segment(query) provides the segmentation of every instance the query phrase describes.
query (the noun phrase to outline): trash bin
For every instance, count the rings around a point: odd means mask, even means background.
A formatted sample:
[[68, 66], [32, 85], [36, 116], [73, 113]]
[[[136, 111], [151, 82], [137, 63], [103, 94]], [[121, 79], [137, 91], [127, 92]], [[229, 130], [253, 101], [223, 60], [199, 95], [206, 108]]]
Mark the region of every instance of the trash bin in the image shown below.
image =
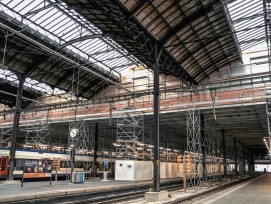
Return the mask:
[[106, 178], [108, 177], [108, 172], [104, 171], [103, 174], [103, 179], [100, 181], [110, 181]]
[[75, 184], [84, 183], [85, 177], [85, 173], [83, 172], [73, 172], [72, 175], [72, 183], [77, 183]]

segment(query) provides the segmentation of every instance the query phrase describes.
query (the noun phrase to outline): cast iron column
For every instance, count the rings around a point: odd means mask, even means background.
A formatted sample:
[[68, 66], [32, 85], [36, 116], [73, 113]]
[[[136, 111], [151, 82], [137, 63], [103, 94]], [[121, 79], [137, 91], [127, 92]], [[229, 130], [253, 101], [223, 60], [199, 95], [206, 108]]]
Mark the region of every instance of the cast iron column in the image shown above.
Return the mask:
[[255, 171], [254, 160], [254, 158], [252, 154], [249, 154], [249, 170], [252, 174], [253, 171]]
[[243, 152], [242, 157], [242, 174], [245, 175], [246, 171], [245, 166], [246, 168], [246, 163], [245, 158], [246, 154], [245, 153], [244, 146], [243, 149], [242, 154]]
[[75, 165], [75, 157], [76, 151], [75, 150], [76, 146], [75, 148], [74, 143], [73, 141], [71, 152], [70, 161], [71, 172], [70, 176], [71, 174], [70, 178], [70, 182], [73, 182], [72, 177], [74, 171]]
[[201, 141], [202, 157], [203, 155], [202, 160], [203, 181], [206, 182], [207, 180], [206, 162], [206, 147], [205, 149], [206, 145], [205, 139], [204, 128], [204, 115], [202, 114], [200, 115], [201, 133]]
[[223, 159], [223, 163], [224, 177], [228, 176], [227, 175], [227, 170], [226, 155], [226, 148], [225, 135], [225, 131], [226, 130], [222, 129], [222, 147]]
[[9, 175], [8, 180], [11, 181], [13, 180], [13, 176], [15, 157], [16, 148], [18, 129], [19, 123], [21, 111], [21, 104], [23, 91], [23, 87], [25, 80], [25, 76], [24, 76], [20, 74], [19, 76], [18, 74], [19, 86], [17, 90], [16, 104], [14, 116], [13, 125], [12, 136], [12, 140], [9, 157], [10, 157], [9, 171]]
[[238, 175], [238, 170], [237, 155], [237, 141], [235, 137], [233, 138], [234, 146], [234, 160], [235, 172], [234, 170], [235, 175]]
[[160, 106], [159, 93], [159, 63], [160, 53], [161, 53], [158, 49], [157, 44], [155, 47], [155, 61], [153, 69], [154, 69], [154, 95], [153, 110], [154, 114], [153, 118], [154, 118], [153, 130], [153, 134], [154, 154], [154, 168], [153, 177], [154, 175], [153, 190], [155, 192], [159, 192], [160, 190], [160, 159], [159, 140], [159, 110]]
[[0, 148], [2, 148], [3, 137], [3, 133], [4, 131], [3, 130], [5, 129], [0, 129]]
[[94, 143], [94, 151], [93, 155], [94, 155], [93, 161], [94, 159], [93, 172], [93, 177], [96, 177], [97, 173], [97, 158], [98, 142], [98, 128], [99, 124], [97, 123], [95, 123], [95, 128]]

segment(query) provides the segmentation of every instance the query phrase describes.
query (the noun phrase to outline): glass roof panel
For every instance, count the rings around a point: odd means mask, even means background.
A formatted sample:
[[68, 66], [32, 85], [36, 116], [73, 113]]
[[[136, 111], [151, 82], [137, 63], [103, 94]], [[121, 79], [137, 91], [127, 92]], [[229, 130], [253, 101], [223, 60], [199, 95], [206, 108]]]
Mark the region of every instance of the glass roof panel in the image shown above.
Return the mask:
[[[24, 85], [24, 87], [28, 87], [39, 92], [45, 93], [52, 92], [52, 91], [51, 87], [43, 83], [41, 83], [35, 80], [28, 78], [26, 78]], [[0, 80], [3, 79], [8, 81], [16, 86], [17, 86], [19, 82], [17, 76], [12, 72], [8, 70], [6, 70], [0, 69]], [[56, 89], [60, 91], [61, 92], [65, 92], [65, 91], [58, 89]]]
[[[55, 0], [35, 0], [31, 1], [15, 0], [17, 1], [2, 0], [0, 3], [0, 9], [9, 15], [21, 21], [23, 16], [23, 23], [40, 32], [60, 44], [66, 43], [71, 40], [86, 36], [90, 36], [96, 34], [102, 34], [102, 32], [96, 27], [80, 16], [72, 9], [68, 9], [65, 3]], [[84, 57], [84, 58], [106, 70], [114, 69], [114, 71], [118, 72], [122, 69], [111, 67], [110, 60], [104, 60], [104, 55], [90, 55], [106, 48], [111, 54], [110, 50], [114, 49], [114, 54], [107, 55], [110, 59], [114, 56], [117, 60], [121, 55], [127, 60], [118, 60], [117, 67], [120, 67], [128, 65], [140, 63], [138, 59], [131, 55], [127, 55], [128, 52], [110, 39], [102, 36], [98, 39], [95, 38], [73, 43], [65, 47]], [[118, 75], [117, 73], [111, 72], [114, 74]]]
[[263, 49], [267, 49], [267, 46], [265, 36], [264, 18], [263, 1], [261, 0], [237, 0], [232, 2], [225, 5], [230, 17], [231, 22], [237, 38], [238, 43], [242, 52], [246, 52], [250, 49], [256, 48], [255, 47]]

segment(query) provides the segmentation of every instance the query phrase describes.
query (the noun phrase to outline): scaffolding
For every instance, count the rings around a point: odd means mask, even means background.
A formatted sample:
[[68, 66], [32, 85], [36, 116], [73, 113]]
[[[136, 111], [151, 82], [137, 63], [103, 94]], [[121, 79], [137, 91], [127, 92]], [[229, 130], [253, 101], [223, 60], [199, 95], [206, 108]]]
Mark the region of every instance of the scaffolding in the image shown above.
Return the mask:
[[231, 178], [234, 177], [234, 146], [233, 137], [230, 135], [227, 136], [225, 140], [226, 140], [226, 145], [225, 149], [226, 153], [226, 159], [227, 173], [226, 171], [227, 178]]
[[185, 153], [186, 168], [187, 182], [188, 187], [193, 187], [195, 188], [200, 185], [202, 178], [202, 144], [201, 137], [200, 116], [200, 110], [196, 108], [192, 108], [186, 112], [187, 122], [187, 150]]
[[208, 181], [210, 181], [214, 182], [220, 180], [223, 175], [223, 155], [222, 140], [222, 136], [220, 133], [217, 123], [213, 120], [206, 121], [205, 128], [206, 136], [205, 134], [206, 148], [207, 156], [206, 161], [207, 173], [208, 177]]
[[8, 129], [1, 128], [0, 131], [0, 148], [10, 148], [11, 144], [11, 140], [12, 136], [11, 134], [12, 132], [12, 128], [6, 128]]
[[36, 124], [32, 124], [30, 123], [23, 129], [21, 130], [26, 132], [25, 139], [25, 143], [24, 147], [33, 148], [33, 149], [42, 150], [48, 149], [51, 143], [51, 127], [50, 122], [49, 124], [47, 120], [46, 121], [42, 121]]
[[[142, 112], [136, 113], [137, 112], [133, 112], [131, 113], [126, 113], [120, 114], [117, 118], [117, 134], [116, 143], [112, 144], [117, 147], [116, 148], [116, 157], [119, 158], [125, 158], [135, 160], [145, 160], [145, 150], [149, 150], [144, 148], [147, 146], [145, 145], [144, 130], [144, 115]], [[148, 148], [153, 148], [153, 146], [149, 145]]]
[[[92, 133], [91, 135], [89, 129], [86, 125], [86, 121], [81, 119], [71, 119], [69, 123], [69, 132], [73, 129], [78, 129], [78, 133], [75, 137], [71, 137], [69, 134], [68, 141], [68, 151], [67, 149], [68, 156], [67, 161], [68, 159], [67, 165], [66, 180], [71, 180], [71, 174], [78, 168], [77, 164], [78, 165], [76, 161], [78, 156], [82, 157], [81, 162], [83, 159], [83, 167], [85, 172], [85, 176], [88, 178], [90, 176], [91, 170], [90, 171], [91, 164], [90, 155], [92, 155], [94, 150], [94, 138]], [[69, 169], [70, 171], [67, 170]]]

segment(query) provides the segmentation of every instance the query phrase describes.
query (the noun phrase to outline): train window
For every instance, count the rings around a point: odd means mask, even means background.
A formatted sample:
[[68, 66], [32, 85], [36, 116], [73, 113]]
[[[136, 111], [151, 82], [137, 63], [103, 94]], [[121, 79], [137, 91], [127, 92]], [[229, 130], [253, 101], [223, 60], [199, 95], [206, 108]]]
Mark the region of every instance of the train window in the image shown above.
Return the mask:
[[6, 158], [2, 158], [2, 162], [1, 169], [4, 170], [6, 165]]
[[76, 161], [75, 166], [77, 168], [83, 168], [83, 162], [81, 161]]
[[60, 168], [67, 168], [67, 161], [61, 161]]
[[16, 159], [15, 166], [15, 170], [23, 170], [23, 161], [25, 160], [21, 159]]

